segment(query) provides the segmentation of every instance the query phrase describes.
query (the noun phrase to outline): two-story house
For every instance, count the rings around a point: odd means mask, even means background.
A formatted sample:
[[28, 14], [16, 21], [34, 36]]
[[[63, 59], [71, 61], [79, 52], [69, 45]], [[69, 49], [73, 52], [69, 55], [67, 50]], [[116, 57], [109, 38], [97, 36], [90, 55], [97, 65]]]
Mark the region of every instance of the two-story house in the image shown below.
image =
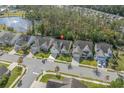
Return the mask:
[[0, 45], [11, 45], [12, 40], [14, 42], [13, 38], [17, 35], [16, 34], [8, 32], [5, 32], [1, 35], [0, 40]]
[[60, 40], [56, 39], [53, 44], [53, 45], [50, 50], [51, 52], [51, 54], [56, 54], [57, 55], [62, 54], [67, 55], [71, 53], [70, 50], [72, 43], [72, 41], [66, 40]]
[[20, 48], [21, 49], [28, 47], [30, 44], [28, 46], [28, 42], [30, 41], [31, 36], [23, 35], [21, 35], [20, 38], [17, 39], [15, 45], [14, 44], [14, 48], [17, 52]]
[[34, 42], [31, 46], [31, 52], [34, 54], [41, 51], [46, 52], [48, 52], [52, 45], [54, 41], [54, 39], [50, 37], [47, 37], [35, 36], [35, 38]]
[[84, 41], [78, 40], [74, 42], [73, 46], [72, 55], [74, 59], [82, 59], [80, 58], [86, 59], [93, 58], [93, 52], [92, 54], [93, 48], [93, 42], [89, 41]]
[[111, 57], [112, 57], [112, 45], [105, 43], [96, 43], [95, 46], [95, 58], [97, 62], [99, 68], [100, 67], [105, 68], [107, 65], [107, 59]]

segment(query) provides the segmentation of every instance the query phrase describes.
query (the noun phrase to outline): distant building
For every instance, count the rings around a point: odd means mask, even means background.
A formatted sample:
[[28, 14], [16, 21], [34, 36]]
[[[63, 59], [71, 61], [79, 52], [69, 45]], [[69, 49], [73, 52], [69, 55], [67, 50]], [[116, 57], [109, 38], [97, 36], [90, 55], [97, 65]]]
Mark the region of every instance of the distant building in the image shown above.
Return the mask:
[[107, 59], [111, 57], [112, 57], [112, 45], [105, 43], [99, 43], [95, 44], [95, 58], [97, 62], [98, 66], [98, 67], [102, 67], [103, 68], [107, 66]]

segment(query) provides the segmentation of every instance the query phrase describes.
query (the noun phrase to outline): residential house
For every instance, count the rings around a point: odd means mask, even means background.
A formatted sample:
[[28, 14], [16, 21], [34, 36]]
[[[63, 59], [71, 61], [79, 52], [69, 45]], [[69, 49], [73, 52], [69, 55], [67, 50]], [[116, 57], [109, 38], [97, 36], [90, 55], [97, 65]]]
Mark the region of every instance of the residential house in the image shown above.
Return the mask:
[[30, 41], [31, 36], [23, 35], [21, 35], [20, 38], [17, 39], [15, 45], [14, 44], [14, 48], [17, 52], [19, 49], [22, 49], [29, 46], [30, 44], [27, 43]]
[[35, 40], [31, 47], [31, 52], [34, 54], [41, 51], [48, 52], [54, 41], [54, 39], [50, 37], [47, 37], [35, 36]]
[[70, 50], [72, 43], [72, 41], [64, 40], [59, 40], [57, 38], [53, 44], [52, 48], [50, 50], [53, 55], [66, 54], [70, 54]]
[[1, 66], [0, 69], [0, 80], [4, 74], [8, 74], [8, 70], [5, 66]]
[[40, 52], [40, 46], [42, 42], [42, 37], [40, 36], [35, 36], [35, 39], [32, 45], [31, 46], [31, 53], [36, 54], [34, 53]]
[[15, 38], [15, 34], [10, 32], [3, 32], [1, 36], [0, 37], [0, 45], [4, 45], [3, 46], [7, 45], [11, 45], [11, 42], [13, 39], [14, 36]]
[[112, 57], [112, 45], [105, 43], [101, 42], [103, 43], [99, 43], [95, 44], [95, 58], [97, 62], [99, 68], [100, 67], [105, 68], [107, 65], [107, 59], [111, 57]]
[[78, 80], [71, 78], [64, 78], [64, 80], [60, 81], [61, 80], [56, 80], [50, 79], [47, 83], [46, 88], [87, 88], [87, 86], [83, 84]]
[[45, 52], [48, 52], [51, 47], [52, 46], [54, 41], [55, 41], [55, 39], [51, 37], [43, 37], [42, 40], [43, 42], [41, 46], [40, 47], [41, 50]]
[[78, 60], [82, 58], [84, 59], [93, 58], [93, 52], [92, 54], [93, 48], [93, 42], [89, 41], [84, 41], [78, 40], [74, 42], [73, 46], [72, 55], [74, 59], [78, 59]]

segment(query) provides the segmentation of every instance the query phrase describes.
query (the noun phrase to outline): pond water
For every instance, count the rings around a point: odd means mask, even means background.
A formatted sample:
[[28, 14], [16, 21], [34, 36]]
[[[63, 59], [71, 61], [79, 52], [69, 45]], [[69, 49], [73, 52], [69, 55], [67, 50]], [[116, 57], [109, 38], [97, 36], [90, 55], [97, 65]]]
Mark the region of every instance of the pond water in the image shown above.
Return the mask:
[[8, 26], [9, 27], [15, 28], [13, 29], [16, 30], [18, 32], [27, 32], [29, 28], [32, 24], [30, 20], [24, 19], [20, 17], [6, 17], [4, 18], [0, 18], [0, 24], [4, 24]]

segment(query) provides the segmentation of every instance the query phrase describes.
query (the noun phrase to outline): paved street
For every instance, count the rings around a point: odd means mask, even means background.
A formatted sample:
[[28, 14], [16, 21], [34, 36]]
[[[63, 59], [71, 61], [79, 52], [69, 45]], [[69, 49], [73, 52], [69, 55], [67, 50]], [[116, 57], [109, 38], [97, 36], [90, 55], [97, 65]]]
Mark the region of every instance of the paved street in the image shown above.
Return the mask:
[[[94, 73], [93, 69], [84, 67], [73, 67], [73, 69], [68, 70], [68, 65], [66, 64], [59, 63], [49, 62], [48, 64], [48, 62], [44, 64], [40, 61], [42, 60], [30, 58], [24, 58], [24, 60], [23, 64], [27, 66], [28, 69], [22, 80], [22, 85], [18, 87], [22, 88], [26, 88], [30, 87], [32, 83], [35, 79], [37, 77], [38, 73], [41, 73], [43, 69], [44, 70], [54, 70], [56, 66], [59, 66], [60, 67], [60, 71], [64, 73], [72, 74], [76, 75], [80, 75], [80, 76], [89, 78], [101, 80], [106, 81], [105, 77], [107, 76], [105, 75], [109, 75], [109, 80], [107, 81], [110, 81], [115, 80], [118, 76], [116, 72], [109, 72], [104, 70], [100, 70], [100, 75], [98, 76]], [[17, 62], [17, 60], [19, 56], [15, 55], [11, 55], [5, 54], [4, 55], [0, 57], [0, 59], [4, 59], [9, 60], [7, 61]]]

